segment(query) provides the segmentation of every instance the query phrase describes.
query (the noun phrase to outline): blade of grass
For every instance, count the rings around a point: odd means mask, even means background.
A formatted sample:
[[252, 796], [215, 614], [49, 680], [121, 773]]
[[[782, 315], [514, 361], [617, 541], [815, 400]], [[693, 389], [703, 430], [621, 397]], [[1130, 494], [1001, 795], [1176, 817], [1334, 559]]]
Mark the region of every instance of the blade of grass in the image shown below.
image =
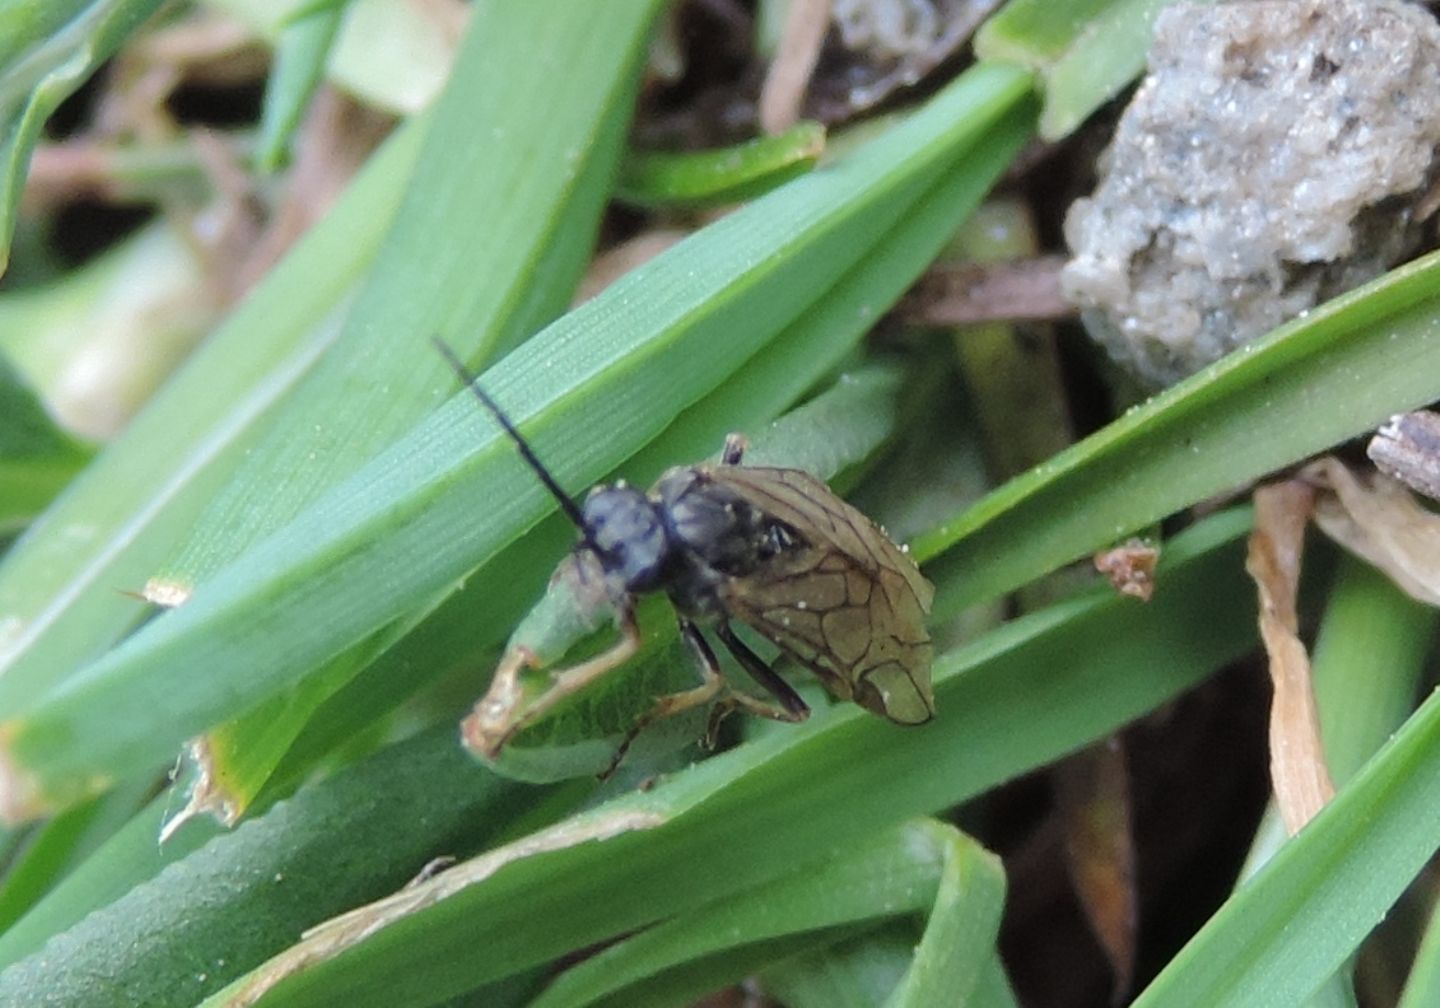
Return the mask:
[[1247, 511], [1217, 515], [1167, 546], [1158, 592], [1143, 608], [1104, 589], [1019, 619], [936, 662], [938, 718], [922, 729], [900, 729], [850, 706], [817, 713], [806, 726], [779, 731], [613, 802], [567, 824], [572, 836], [584, 826], [635, 819], [649, 826], [509, 862], [503, 868], [388, 927], [375, 928], [364, 941], [279, 982], [265, 997], [266, 1008], [345, 1003], [355, 1008], [443, 997], [774, 878], [815, 851], [841, 849], [884, 824], [943, 809], [1103, 735], [1184, 688], [1255, 643], [1254, 603], [1242, 573], [1239, 541], [1249, 527]]
[[127, 236], [100, 255], [46, 283], [0, 294], [0, 344], [59, 421], [78, 436], [111, 441], [191, 352], [218, 315], [194, 245], [177, 225], [158, 219]]
[[976, 988], [972, 1002], [973, 1008], [1018, 1008], [1018, 1000], [1012, 988], [998, 954], [992, 954]]
[[210, 0], [209, 6], [227, 14], [251, 28], [258, 35], [276, 44], [287, 28], [299, 20], [337, 8], [343, 8], [343, 22], [324, 69], [329, 80], [370, 107], [402, 117], [425, 110], [444, 85], [456, 48], [455, 11], [426, 4], [395, 3], [390, 0], [337, 0], [330, 2], [296, 2], [291, 0]]
[[[932, 940], [946, 946], [950, 960], [940, 971], [959, 981], [972, 968], [971, 982], [988, 954], [1003, 906], [1004, 876], [998, 860], [952, 828], [932, 821], [918, 821], [876, 833], [824, 860], [798, 865], [792, 873], [663, 923], [611, 947], [562, 973], [532, 1004], [530, 1008], [574, 1008], [602, 1001], [623, 1004], [662, 1003], [655, 989], [662, 986], [670, 1003], [707, 992], [715, 970], [702, 981], [665, 973], [685, 973], [685, 964], [732, 949], [798, 933], [929, 911]], [[972, 928], [980, 933], [981, 943], [967, 947], [950, 941]], [[963, 1004], [964, 989], [959, 997], [925, 1002], [931, 1004]], [[927, 974], [938, 964], [930, 963], [920, 971]], [[722, 979], [737, 979], [745, 974], [734, 973]]]
[[0, 946], [5, 945], [5, 937], [18, 919], [25, 914], [132, 816], [156, 786], [154, 780], [139, 780], [128, 784], [73, 808], [37, 827], [18, 854], [5, 865], [3, 881], [0, 885]]
[[1065, 138], [1099, 107], [1117, 95], [1143, 69], [1152, 38], [1155, 17], [1171, 0], [1013, 0], [979, 29], [974, 42], [978, 58], [1016, 62], [1037, 72], [1044, 83], [1045, 100], [1039, 131], [1042, 138], [1053, 141]]
[[275, 48], [274, 65], [267, 80], [255, 159], [258, 170], [272, 173], [288, 160], [291, 140], [321, 80], [343, 18], [344, 7], [336, 4], [292, 20], [282, 29]]
[[498, 810], [515, 811], [544, 797], [544, 790], [518, 788], [477, 768], [460, 753], [449, 730], [438, 730], [404, 743], [307, 790], [236, 831], [221, 836], [47, 942], [42, 951], [0, 973], [0, 988], [20, 1003], [75, 1007], [122, 1003], [160, 1008], [189, 1006], [291, 942], [305, 928], [348, 907], [404, 884], [433, 857], [473, 851], [503, 820]]
[[934, 580], [957, 580], [959, 591], [937, 594], [936, 613], [954, 612], [966, 604], [1003, 594], [1063, 564], [1105, 546], [1188, 505], [1223, 492], [1368, 430], [1390, 415], [1440, 398], [1440, 254], [1431, 254], [1332, 301], [1162, 393], [1056, 457], [1001, 486], [989, 496], [912, 545]]
[[1433, 800], [1440, 786], [1440, 693], [1435, 692], [1349, 784], [1218, 911], [1135, 1001], [1136, 1008], [1171, 1008], [1301, 1004], [1350, 956], [1440, 845], [1440, 805]]
[[[217, 576], [187, 604], [160, 617], [23, 714], [0, 724], [10, 773], [3, 783], [12, 815], [74, 800], [128, 767], [163, 759], [181, 739], [257, 701], [428, 597], [493, 555], [553, 506], [503, 438], [480, 417], [467, 391], [457, 395], [408, 436]], [[564, 486], [583, 486], [616, 465], [774, 337], [863, 256], [888, 222], [969, 154], [989, 181], [1028, 130], [1028, 78], [1012, 69], [980, 66], [969, 71], [906, 122], [825, 172], [811, 173], [705, 229], [553, 324], [486, 373], [485, 386], [507, 407]], [[417, 349], [429, 334], [415, 334]]]
[[641, 206], [708, 206], [751, 199], [812, 168], [824, 149], [825, 131], [822, 124], [802, 121], [779, 135], [756, 138], [724, 149], [694, 152], [632, 151], [623, 162], [615, 193], [618, 199]]
[[[179, 553], [155, 578], [183, 591], [205, 579], [398, 438], [436, 404], [437, 392], [453, 379], [441, 356], [402, 335], [418, 331], [441, 334], [466, 357], [485, 361], [565, 310], [591, 250], [634, 104], [634, 93], [657, 0], [626, 0], [598, 7], [548, 4], [494, 5], [477, 10], [449, 83], [434, 109], [412, 182], [375, 263], [332, 347], [283, 402], [230, 481], [190, 530]], [[293, 688], [205, 735], [201, 748], [215, 792], [196, 796], [203, 805], [224, 807], [229, 821], [248, 807], [312, 710], [412, 624], [403, 618], [320, 666]], [[536, 118], [531, 105], [512, 100], [516, 93], [543, 96], [547, 114]], [[525, 43], [537, 36], [548, 40], [542, 55]]]
[[[568, 305], [589, 256], [628, 125], [640, 65], [658, 0], [625, 0], [599, 8], [550, 4], [497, 5], [478, 8], [448, 84], [433, 111], [406, 195], [333, 345], [283, 403], [264, 435], [161, 576], [191, 586], [206, 578], [406, 432], [451, 391], [454, 376], [436, 352], [418, 347], [414, 334], [439, 335], [469, 360], [486, 362], [550, 321]], [[516, 93], [545, 97], [547, 115], [539, 120]], [[548, 39], [542, 56], [523, 42], [538, 36]]]
[[381, 149], [333, 209], [205, 343], [128, 427], [74, 482], [0, 564], [0, 712], [10, 714], [31, 703], [83, 663], [97, 656], [140, 619], [145, 611], [121, 590], [138, 591], [193, 523], [200, 508], [235, 467], [258, 420], [310, 365], [336, 331], [335, 316], [351, 295], [357, 276], [370, 266], [407, 179], [421, 136], [418, 126], [404, 127]]
[[718, 991], [738, 977], [748, 977], [777, 961], [811, 952], [815, 952], [873, 930], [873, 925], [857, 924], [788, 935], [780, 938], [752, 943], [709, 956], [691, 960], [685, 967], [656, 977], [639, 988], [626, 989], [616, 995], [591, 1002], [591, 1008], [674, 1008], [678, 1005], [692, 1005], [702, 995]]
[[1348, 554], [1342, 558], [1314, 648], [1313, 675], [1327, 765], [1337, 785], [1344, 785], [1403, 723], [1414, 708], [1437, 623], [1437, 611], [1409, 597], [1383, 573]]
[[880, 1008], [903, 979], [914, 958], [918, 935], [913, 920], [900, 920], [868, 931], [858, 936], [837, 941], [823, 948], [806, 951], [771, 964], [763, 970], [760, 979], [765, 992], [790, 1008]]
[[12, 0], [0, 6], [0, 275], [5, 272], [18, 202], [30, 156], [46, 118], [114, 52], [129, 34], [160, 6], [160, 0], [54, 0], [45, 4]]
[[1400, 999], [1396, 1008], [1425, 1008], [1440, 1002], [1440, 909], [1434, 909], [1431, 914]]
[[[1313, 673], [1326, 761], [1334, 781], [1343, 786], [1399, 727], [1412, 710], [1438, 616], [1434, 610], [1408, 597], [1386, 576], [1363, 561], [1346, 554], [1339, 565], [1314, 650]], [[1287, 835], [1273, 801], [1263, 818], [1241, 874], [1242, 885], [1287, 842]], [[1311, 1004], [1354, 1003], [1353, 987], [1348, 966], [1330, 980]]]
[[[917, 937], [912, 922], [896, 922], [814, 951], [807, 951], [766, 968], [761, 978], [764, 990], [790, 1008], [880, 1008], [903, 981], [907, 972], [915, 970]], [[962, 1004], [969, 1008], [1013, 1008], [1017, 1005], [993, 948], [983, 958], [979, 980], [963, 1001], [929, 1001], [924, 1004]]]
[[972, 852], [954, 848], [946, 859], [924, 934], [903, 980], [886, 1003], [887, 1008], [927, 1008], [934, 1005], [967, 1004], [994, 956], [1005, 898], [1005, 873], [998, 858], [977, 846]]
[[0, 937], [0, 972], [41, 949], [49, 939], [73, 926], [94, 911], [108, 905], [159, 874], [165, 866], [194, 852], [224, 830], [212, 821], [188, 824], [162, 846], [157, 842], [165, 818], [173, 809], [173, 799], [163, 793], [111, 834], [94, 853], [63, 878]]
[[30, 389], [22, 381], [5, 356], [0, 353], [0, 536], [23, 527], [68, 483], [90, 457], [89, 450], [58, 428]]

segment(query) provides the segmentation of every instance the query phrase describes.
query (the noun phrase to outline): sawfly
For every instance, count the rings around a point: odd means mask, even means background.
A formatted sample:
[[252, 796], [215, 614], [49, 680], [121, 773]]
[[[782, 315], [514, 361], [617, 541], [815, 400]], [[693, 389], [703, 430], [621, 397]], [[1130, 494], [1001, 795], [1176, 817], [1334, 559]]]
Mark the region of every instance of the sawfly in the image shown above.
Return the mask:
[[[579, 543], [555, 574], [589, 587], [612, 613], [620, 638], [606, 651], [580, 664], [551, 673], [548, 689], [526, 703], [518, 678], [524, 664], [538, 664], [529, 655], [501, 665], [489, 690], [463, 725], [466, 746], [493, 760], [512, 736], [568, 697], [634, 656], [642, 643], [635, 615], [636, 596], [663, 591], [676, 611], [680, 633], [697, 659], [701, 681], [695, 688], [660, 697], [629, 733], [622, 750], [646, 723], [711, 703], [711, 725], [735, 708], [780, 721], [800, 722], [811, 712], [801, 696], [734, 632], [732, 620], [748, 625], [818, 677], [830, 693], [902, 725], [919, 725], [933, 717], [932, 644], [925, 624], [934, 592], [909, 555], [869, 518], [834, 494], [823, 481], [800, 469], [742, 465], [745, 441], [734, 433], [727, 438], [718, 463], [671, 467], [647, 493], [622, 482], [594, 487], [579, 504], [564, 491], [508, 417], [445, 343], [436, 344], [459, 378], [514, 442], [521, 456], [579, 532]], [[775, 702], [767, 702], [728, 686], [706, 631], [712, 635]]]

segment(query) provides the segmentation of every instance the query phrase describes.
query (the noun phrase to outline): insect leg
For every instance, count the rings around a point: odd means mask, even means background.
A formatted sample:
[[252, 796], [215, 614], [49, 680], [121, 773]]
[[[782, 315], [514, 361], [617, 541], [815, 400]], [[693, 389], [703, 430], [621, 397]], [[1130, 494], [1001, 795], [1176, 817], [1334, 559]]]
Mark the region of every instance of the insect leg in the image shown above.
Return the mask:
[[494, 760], [514, 734], [543, 715], [566, 697], [583, 689], [591, 682], [628, 660], [638, 651], [641, 640], [632, 605], [627, 603], [617, 612], [616, 621], [621, 637], [611, 648], [584, 662], [552, 674], [550, 686], [530, 704], [521, 706], [518, 683], [511, 681], [502, 684], [500, 675], [462, 724], [462, 738], [466, 747]]
[[606, 771], [601, 775], [602, 779], [609, 777], [618, 766], [634, 740], [644, 728], [656, 721], [711, 702], [720, 691], [724, 684], [718, 661], [712, 649], [697, 627], [688, 619], [680, 618], [678, 622], [681, 635], [691, 647], [699, 661], [702, 683], [697, 687], [657, 698], [652, 708], [636, 720], [622, 741]]
[[736, 465], [740, 463], [747, 446], [747, 441], [743, 434], [737, 433], [731, 433], [726, 437], [720, 460], [722, 465]]
[[718, 694], [724, 684], [718, 661], [712, 649], [699, 630], [690, 620], [681, 618], [679, 622], [680, 633], [695, 653], [699, 661], [702, 684], [694, 688], [657, 698], [654, 707], [642, 717], [639, 729], [656, 720], [674, 715], [709, 702]]
[[735, 658], [758, 683], [780, 702], [780, 708], [772, 707], [738, 693], [732, 696], [738, 705], [756, 714], [778, 720], [796, 722], [804, 720], [810, 713], [809, 707], [788, 683], [777, 674], [736, 635], [727, 623], [721, 622], [715, 628], [716, 634]]

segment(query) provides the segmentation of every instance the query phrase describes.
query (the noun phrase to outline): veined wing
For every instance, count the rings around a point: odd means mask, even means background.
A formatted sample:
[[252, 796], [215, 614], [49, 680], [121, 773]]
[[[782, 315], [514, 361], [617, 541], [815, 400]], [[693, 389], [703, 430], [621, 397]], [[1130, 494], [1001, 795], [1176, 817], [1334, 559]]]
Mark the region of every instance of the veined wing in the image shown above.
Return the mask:
[[706, 476], [796, 531], [804, 541], [743, 578], [733, 578], [722, 588], [727, 609], [816, 673], [832, 693], [904, 725], [928, 721], [935, 711], [929, 670], [934, 652], [925, 623], [934, 591], [909, 556], [863, 514], [840, 499], [820, 480], [802, 470], [743, 466], [706, 467]]

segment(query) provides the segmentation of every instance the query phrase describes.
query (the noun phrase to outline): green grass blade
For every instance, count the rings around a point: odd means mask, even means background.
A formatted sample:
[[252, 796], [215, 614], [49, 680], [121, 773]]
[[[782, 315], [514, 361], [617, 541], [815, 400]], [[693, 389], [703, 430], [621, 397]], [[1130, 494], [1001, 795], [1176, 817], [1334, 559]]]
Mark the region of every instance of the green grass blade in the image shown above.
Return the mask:
[[[12, 775], [7, 785], [12, 810], [71, 801], [127, 768], [165, 759], [181, 739], [254, 704], [378, 627], [412, 609], [495, 553], [554, 506], [502, 437], [462, 391], [396, 445], [206, 585], [188, 604], [165, 614], [24, 713], [0, 725]], [[706, 228], [542, 331], [485, 374], [486, 387], [510, 410], [564, 486], [586, 486], [661, 431], [680, 410], [699, 399], [803, 312], [860, 258], [890, 222], [979, 146], [980, 177], [993, 179], [995, 149], [1007, 160], [1028, 128], [1028, 77], [1012, 69], [982, 66], [971, 70], [903, 124], [824, 172], [812, 173]], [[415, 352], [423, 355], [430, 333], [413, 333]]]
[[[454, 381], [447, 365], [433, 349], [402, 336], [419, 331], [441, 334], [466, 357], [484, 360], [564, 311], [589, 256], [628, 126], [656, 0], [628, 0], [601, 8], [558, 4], [499, 5], [483, 8], [472, 22], [448, 86], [434, 109], [415, 173], [394, 225], [333, 346], [284, 401], [233, 477], [188, 533], [184, 547], [158, 578], [186, 589], [199, 583], [409, 430]], [[232, 818], [248, 806], [313, 710], [414, 622], [400, 618], [314, 670], [304, 682], [206, 735], [210, 779], [218, 788], [203, 801], [224, 806]], [[546, 116], [512, 99], [517, 92], [545, 96]], [[546, 38], [546, 60], [536, 60], [528, 40]]]
[[[1326, 761], [1336, 785], [1345, 785], [1404, 722], [1413, 709], [1438, 619], [1436, 610], [1409, 597], [1385, 575], [1363, 561], [1348, 555], [1341, 558], [1329, 595], [1312, 658], [1313, 680]], [[1247, 879], [1285, 843], [1286, 835], [1273, 801], [1266, 813], [1240, 876]]]
[[282, 30], [275, 49], [274, 65], [267, 81], [255, 159], [258, 170], [272, 173], [288, 160], [291, 140], [321, 80], [343, 17], [343, 6], [335, 5], [308, 14], [287, 24]]
[[40, 512], [83, 466], [90, 456], [89, 450], [57, 427], [33, 393], [22, 381], [5, 356], [0, 355], [0, 535], [20, 529]]
[[952, 850], [943, 867], [935, 901], [929, 912], [926, 930], [903, 982], [886, 1003], [887, 1008], [924, 1008], [928, 1006], [966, 1004], [994, 956], [1005, 898], [1005, 874], [999, 859], [976, 845], [970, 851]]
[[0, 988], [17, 1003], [80, 1006], [119, 1004], [186, 1007], [294, 940], [307, 927], [358, 902], [403, 885], [432, 857], [472, 850], [503, 821], [499, 809], [515, 810], [544, 796], [543, 790], [520, 789], [475, 767], [459, 751], [449, 730], [439, 730], [400, 745], [303, 792], [238, 830], [218, 838], [49, 941], [41, 952], [17, 963], [0, 976]]
[[[1410, 598], [1385, 575], [1358, 558], [1343, 555], [1329, 594], [1312, 660], [1314, 686], [1326, 761], [1334, 782], [1342, 787], [1399, 727], [1412, 711], [1438, 617], [1434, 609]], [[1272, 799], [1241, 873], [1241, 885], [1286, 843], [1287, 836]], [[1313, 998], [1310, 1004], [1353, 1004], [1355, 997], [1348, 965]]]
[[959, 590], [937, 596], [937, 611], [952, 611], [968, 603], [1003, 594], [1063, 564], [1112, 543], [1188, 505], [1233, 488], [1373, 428], [1391, 414], [1440, 399], [1440, 254], [1431, 254], [1325, 305], [1161, 394], [1051, 460], [1008, 482], [971, 508], [913, 544], [919, 559], [937, 558], [925, 568], [937, 581], [959, 581]]
[[1105, 734], [1199, 680], [1208, 671], [1254, 646], [1254, 597], [1241, 568], [1241, 544], [1250, 519], [1244, 510], [1214, 517], [1169, 544], [1154, 599], [1144, 607], [1101, 590], [1013, 622], [936, 662], [938, 718], [922, 729], [901, 729], [847, 705], [818, 712], [803, 726], [778, 731], [570, 821], [558, 832], [528, 841], [532, 856], [500, 861], [496, 871], [274, 987], [263, 1002], [269, 1008], [345, 1003], [353, 1008], [418, 1001], [427, 1003], [777, 877], [818, 850], [843, 849], [884, 824], [946, 808]]
[[1136, 1008], [1172, 1008], [1302, 1004], [1352, 954], [1440, 845], [1440, 804], [1434, 800], [1440, 785], [1440, 695], [1434, 693], [1374, 759], [1321, 812], [1216, 913], [1135, 1002]]
[[[605, 998], [616, 1003], [648, 1003], [656, 1001], [645, 981], [654, 977], [674, 998], [674, 981], [660, 975], [729, 949], [795, 934], [931, 910], [934, 931], [949, 937], [954, 918], [970, 915], [989, 922], [993, 934], [1003, 902], [1003, 873], [996, 860], [951, 827], [924, 820], [879, 832], [825, 860], [800, 864], [788, 875], [664, 923], [612, 947], [563, 973], [533, 1002], [531, 1008], [579, 1008]], [[706, 992], [703, 986], [689, 992], [693, 997]]]
[[[281, 405], [262, 439], [203, 517], [164, 576], [193, 587], [294, 514], [406, 432], [453, 390], [454, 376], [438, 353], [415, 335], [444, 337], [465, 359], [485, 361], [552, 320], [566, 308], [590, 253], [628, 125], [638, 70], [658, 0], [624, 0], [600, 8], [552, 3], [486, 6], [477, 10], [446, 89], [435, 106], [404, 200], [333, 346]], [[531, 106], [513, 101], [515, 93], [545, 96], [547, 115], [537, 119]], [[545, 37], [547, 58], [539, 61], [525, 41]]]
[[[290, 780], [275, 781], [277, 769], [288, 760], [297, 740], [329, 698], [349, 683], [375, 658], [413, 629], [420, 616], [412, 620], [401, 620], [381, 629], [319, 667], [294, 688], [268, 698], [258, 706], [210, 730], [186, 745], [182, 765], [194, 771], [194, 778], [187, 785], [186, 806], [175, 813], [186, 818], [200, 811], [215, 814], [225, 825], [232, 825], [249, 812], [262, 792], [272, 785], [286, 788], [316, 769], [314, 761], [302, 766], [290, 766]], [[349, 722], [339, 743], [369, 734], [377, 738], [383, 731], [374, 719], [385, 711], [376, 712], [373, 704], [363, 704], [361, 710], [371, 715], [365, 722]]]
[[32, 702], [103, 651], [144, 616], [144, 608], [120, 591], [138, 591], [192, 526], [200, 509], [234, 468], [257, 422], [311, 364], [324, 343], [335, 336], [338, 309], [351, 297], [356, 279], [369, 267], [398, 201], [418, 148], [419, 129], [406, 126], [381, 149], [334, 208], [294, 249], [135, 419], [123, 435], [104, 450], [6, 556], [0, 572], [0, 711], [7, 715]]
[[1011, 986], [998, 954], [991, 954], [978, 983], [971, 1002], [972, 1008], [1018, 1008], [1018, 1000]]
[[96, 851], [44, 895], [33, 907], [0, 937], [0, 972], [41, 949], [50, 938], [70, 928], [93, 912], [108, 905], [154, 877], [169, 864], [191, 854], [223, 830], [213, 821], [190, 823], [162, 846], [157, 842], [166, 816], [173, 812], [173, 801], [167, 793], [158, 797], [110, 835]]
[[344, 7], [342, 23], [325, 68], [325, 77], [341, 90], [356, 97], [364, 105], [396, 116], [410, 116], [428, 107], [445, 84], [457, 44], [456, 21], [430, 8], [385, 0], [323, 0], [296, 2], [289, 0], [212, 0], [206, 5], [233, 18], [250, 29], [256, 36], [277, 46], [284, 31], [295, 22], [338, 7]]
[[762, 989], [789, 1008], [881, 1008], [901, 983], [914, 958], [918, 935], [914, 920], [898, 920], [850, 938], [842, 938], [822, 948], [805, 950], [766, 967], [761, 975]]
[[1345, 785], [1412, 713], [1437, 623], [1437, 610], [1409, 597], [1383, 573], [1348, 554], [1341, 561], [1313, 653], [1313, 675], [1326, 761], [1336, 785]]
[[[778, 961], [804, 954], [822, 951], [829, 945], [840, 943], [873, 930], [873, 925], [858, 924], [830, 929], [797, 933], [780, 938], [748, 944], [713, 955], [692, 960], [682, 968], [661, 975], [643, 984], [591, 1002], [591, 1008], [674, 1008], [695, 1004], [699, 996], [719, 990], [736, 979], [750, 976]], [[825, 1008], [848, 1008], [845, 1002], [830, 1002]], [[787, 1000], [786, 1008], [803, 1008]]]
[[1440, 1002], [1440, 908], [1432, 911], [1397, 1008], [1425, 1008]]
[[632, 151], [623, 162], [615, 193], [617, 198], [641, 206], [681, 206], [702, 207], [751, 199], [812, 168], [824, 149], [825, 130], [822, 124], [807, 121], [798, 124], [780, 134], [753, 139], [724, 149], [694, 152]]
[[1044, 140], [1060, 140], [1077, 128], [1090, 114], [1115, 96], [1143, 70], [1150, 46], [1156, 14], [1174, 0], [1013, 0], [982, 26], [974, 44], [979, 58], [1016, 62], [1037, 72], [1043, 81], [1045, 98], [1039, 130]]
[[160, 7], [160, 0], [55, 0], [44, 4], [14, 0], [0, 5], [0, 275], [5, 272], [18, 203], [31, 153], [48, 116], [100, 66], [139, 24]]
[[205, 283], [195, 247], [187, 242], [180, 225], [157, 219], [115, 243], [102, 254], [43, 282], [0, 293], [0, 346], [53, 414], [78, 436], [110, 441], [187, 357], [218, 314], [211, 298], [202, 292]]
[[78, 865], [83, 864], [96, 849], [131, 818], [155, 786], [152, 780], [141, 780], [124, 786], [70, 809], [35, 828], [18, 854], [6, 862], [0, 888], [0, 947], [6, 946], [8, 933], [17, 920], [26, 914]]

